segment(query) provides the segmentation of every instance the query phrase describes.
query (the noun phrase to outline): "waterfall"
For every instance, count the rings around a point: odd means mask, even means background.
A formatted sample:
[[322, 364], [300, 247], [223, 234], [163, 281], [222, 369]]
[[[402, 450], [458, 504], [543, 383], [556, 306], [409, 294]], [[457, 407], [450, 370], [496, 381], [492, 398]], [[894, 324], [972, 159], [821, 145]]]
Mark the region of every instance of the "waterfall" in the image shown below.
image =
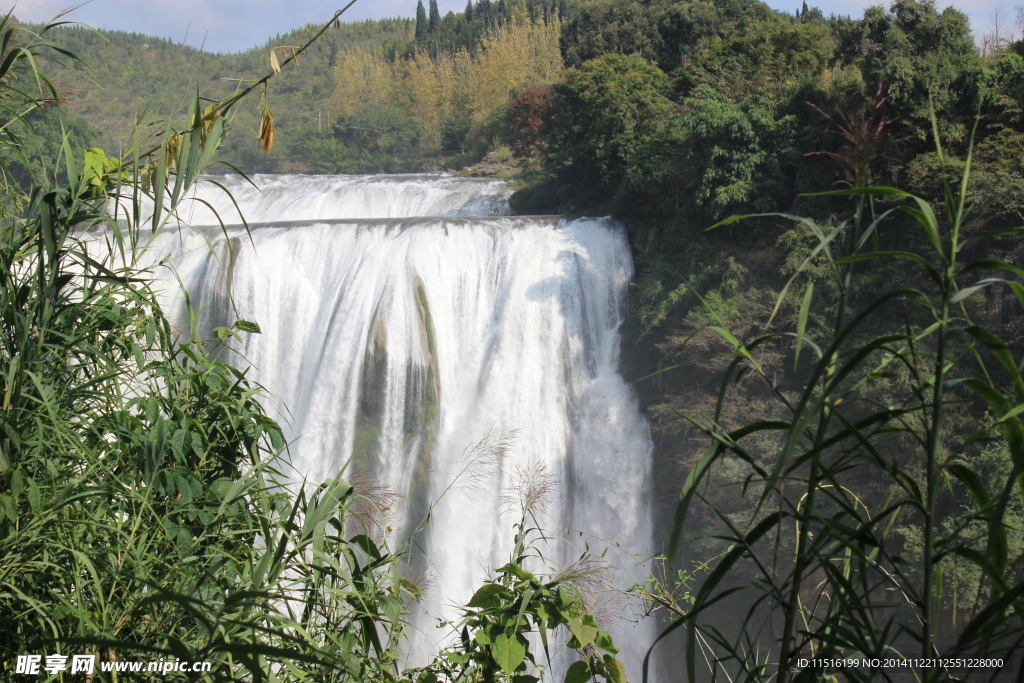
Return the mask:
[[[454, 490], [442, 497], [419, 541], [434, 581], [415, 619], [406, 654], [410, 664], [424, 665], [447, 632], [433, 627], [435, 617], [454, 617], [488, 570], [509, 562], [517, 514], [506, 501], [518, 471], [542, 465], [558, 483], [545, 510], [548, 532], [569, 537], [599, 554], [609, 538], [637, 555], [651, 551], [649, 499], [650, 438], [632, 391], [618, 373], [619, 327], [625, 315], [632, 264], [623, 227], [608, 218], [507, 217], [508, 185], [501, 181], [417, 175], [409, 176], [256, 176], [257, 189], [233, 175], [213, 179], [231, 191], [248, 223], [247, 235], [233, 203], [210, 182], [196, 190], [202, 200], [180, 212], [185, 225], [166, 230], [155, 242], [155, 251], [168, 256], [166, 307], [173, 322], [184, 315], [175, 277], [181, 280], [207, 329], [242, 319], [258, 322], [263, 334], [249, 336], [239, 353], [253, 366], [249, 376], [271, 391], [270, 408], [284, 426], [295, 471], [315, 483], [347, 467], [401, 493], [392, 526], [399, 544], [450, 481], [461, 454], [490, 428], [519, 430], [496, 476], [473, 482], [473, 492]], [[626, 621], [610, 625], [631, 677], [638, 681], [642, 657], [653, 638], [653, 629]], [[569, 563], [579, 551], [561, 542], [548, 545], [551, 559]], [[613, 548], [607, 557], [628, 573], [638, 569], [628, 553]]]

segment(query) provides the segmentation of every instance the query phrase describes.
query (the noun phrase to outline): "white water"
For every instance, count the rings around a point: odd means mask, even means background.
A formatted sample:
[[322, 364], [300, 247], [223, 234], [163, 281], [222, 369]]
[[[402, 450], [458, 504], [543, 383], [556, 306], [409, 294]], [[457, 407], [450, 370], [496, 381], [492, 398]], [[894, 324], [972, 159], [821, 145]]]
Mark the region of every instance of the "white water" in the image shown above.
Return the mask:
[[[501, 501], [509, 494], [516, 470], [542, 463], [559, 483], [547, 507], [547, 529], [558, 536], [568, 526], [593, 536], [572, 539], [600, 553], [604, 539], [615, 539], [632, 552], [647, 553], [652, 543], [648, 503], [651, 440], [631, 390], [617, 372], [619, 337], [632, 265], [623, 227], [608, 219], [559, 219], [506, 217], [508, 186], [498, 181], [429, 176], [259, 176], [262, 194], [235, 177], [218, 178], [231, 189], [249, 223], [253, 245], [240, 227], [169, 230], [156, 241], [202, 312], [206, 328], [244, 319], [258, 322], [264, 334], [250, 336], [242, 353], [254, 366], [250, 375], [273, 392], [292, 447], [292, 464], [308, 481], [318, 482], [344, 468], [359, 468], [402, 494], [391, 544], [399, 543], [451, 480], [460, 454], [492, 426], [519, 428], [518, 436], [496, 476], [473, 482], [473, 492], [456, 490], [443, 497], [420, 540], [434, 580], [408, 646], [409, 664], [425, 664], [447, 632], [432, 627], [435, 616], [454, 617], [488, 570], [509, 561], [518, 514]], [[611, 627], [633, 680], [639, 680], [641, 658], [653, 639], [653, 629], [621, 621]], [[207, 184], [200, 192], [228, 223], [232, 204]], [[556, 562], [574, 561], [579, 551], [563, 544], [544, 548]], [[194, 227], [215, 222], [211, 210], [182, 211]], [[627, 554], [613, 550], [608, 556], [627, 572], [637, 569]], [[169, 314], [182, 318], [181, 297], [168, 297]]]
[[[246, 222], [263, 222], [359, 218], [388, 218], [426, 216], [481, 216], [507, 213], [509, 196], [512, 190], [505, 181], [482, 178], [460, 178], [434, 175], [407, 174], [366, 176], [254, 175], [250, 184], [237, 176], [212, 176], [197, 185], [192, 195], [199, 201], [185, 201], [179, 211], [182, 222], [193, 225], [241, 224], [240, 207]], [[229, 189], [236, 202], [232, 203], [215, 182]]]

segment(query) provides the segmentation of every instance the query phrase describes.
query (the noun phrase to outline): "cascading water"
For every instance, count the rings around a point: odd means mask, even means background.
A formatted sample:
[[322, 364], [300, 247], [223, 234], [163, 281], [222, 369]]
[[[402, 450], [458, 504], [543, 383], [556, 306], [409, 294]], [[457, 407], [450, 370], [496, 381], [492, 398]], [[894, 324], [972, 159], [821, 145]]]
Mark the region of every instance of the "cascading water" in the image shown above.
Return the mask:
[[[262, 193], [235, 176], [216, 179], [233, 193], [249, 225], [249, 236], [240, 226], [221, 228], [212, 210], [199, 202], [181, 213], [191, 228], [169, 229], [154, 244], [181, 280], [208, 328], [242, 319], [258, 321], [264, 333], [250, 336], [240, 353], [252, 364], [251, 376], [270, 390], [291, 445], [291, 464], [307, 481], [318, 482], [342, 469], [361, 470], [404, 496], [393, 527], [406, 535], [450, 481], [459, 456], [491, 427], [519, 429], [498, 476], [475, 482], [475, 496], [453, 491], [442, 497], [418, 543], [431, 567], [434, 585], [415, 620], [407, 651], [410, 665], [426, 664], [445, 632], [432, 627], [436, 616], [454, 617], [488, 570], [508, 562], [517, 515], [505, 502], [517, 470], [543, 465], [559, 483], [546, 507], [550, 533], [560, 535], [566, 527], [585, 532], [593, 550], [603, 546], [597, 539], [616, 539], [628, 552], [646, 553], [652, 544], [648, 502], [651, 440], [630, 389], [617, 372], [619, 337], [632, 265], [623, 228], [611, 220], [505, 216], [510, 188], [502, 181], [422, 176], [256, 176]], [[653, 629], [624, 622], [610, 626], [632, 677], [639, 678], [640, 660], [653, 639]], [[238, 223], [238, 211], [220, 190], [205, 182], [198, 191], [225, 223]], [[167, 311], [173, 320], [184, 314], [175, 284], [168, 287]], [[614, 549], [608, 557], [629, 573], [637, 567], [629, 555]], [[563, 543], [553, 559], [570, 562], [579, 552]]]

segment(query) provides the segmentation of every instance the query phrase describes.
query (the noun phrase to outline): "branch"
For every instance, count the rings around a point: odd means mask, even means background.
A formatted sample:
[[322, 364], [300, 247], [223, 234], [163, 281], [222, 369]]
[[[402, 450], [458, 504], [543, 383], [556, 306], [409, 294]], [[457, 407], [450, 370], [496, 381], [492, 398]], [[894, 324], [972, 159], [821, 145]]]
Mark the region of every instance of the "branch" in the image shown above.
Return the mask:
[[[288, 57], [279, 65], [283, 68], [287, 64], [295, 60], [297, 56], [303, 52], [322, 36], [357, 0], [352, 0], [340, 10], [336, 11], [330, 20], [311, 38]], [[272, 71], [245, 89], [229, 98], [216, 104], [214, 112], [219, 112], [229, 107], [248, 95], [253, 91], [269, 82], [280, 71], [270, 70]], [[119, 161], [119, 168], [134, 165], [136, 157], [127, 155]], [[138, 156], [140, 160], [150, 157], [161, 149], [161, 145], [156, 145]], [[185, 130], [194, 130], [194, 126]]]

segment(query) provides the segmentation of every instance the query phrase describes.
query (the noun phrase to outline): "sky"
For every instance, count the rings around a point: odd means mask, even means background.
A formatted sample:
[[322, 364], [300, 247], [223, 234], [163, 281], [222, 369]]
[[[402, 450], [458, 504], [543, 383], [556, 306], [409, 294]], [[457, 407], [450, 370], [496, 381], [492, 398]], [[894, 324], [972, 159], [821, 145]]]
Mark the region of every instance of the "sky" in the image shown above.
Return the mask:
[[[71, 12], [67, 17], [97, 28], [131, 31], [187, 43], [216, 52], [237, 52], [265, 43], [273, 36], [307, 24], [324, 22], [346, 3], [341, 0], [92, 0]], [[417, 0], [358, 0], [344, 15], [345, 20], [403, 16], [413, 17]], [[22, 21], [41, 22], [76, 4], [67, 0], [0, 0], [0, 8], [5, 13], [13, 7], [15, 16]], [[1001, 0], [938, 0], [940, 9], [952, 4], [967, 13], [975, 32], [989, 31], [993, 10]], [[889, 4], [888, 0], [823, 0], [819, 2], [808, 1], [808, 5], [818, 7], [826, 14], [861, 16], [864, 8], [874, 4]], [[771, 7], [793, 13], [803, 0], [766, 0]], [[441, 13], [464, 10], [465, 0], [437, 0]], [[1012, 24], [1015, 16], [1014, 0], [1003, 0], [1003, 20]]]

